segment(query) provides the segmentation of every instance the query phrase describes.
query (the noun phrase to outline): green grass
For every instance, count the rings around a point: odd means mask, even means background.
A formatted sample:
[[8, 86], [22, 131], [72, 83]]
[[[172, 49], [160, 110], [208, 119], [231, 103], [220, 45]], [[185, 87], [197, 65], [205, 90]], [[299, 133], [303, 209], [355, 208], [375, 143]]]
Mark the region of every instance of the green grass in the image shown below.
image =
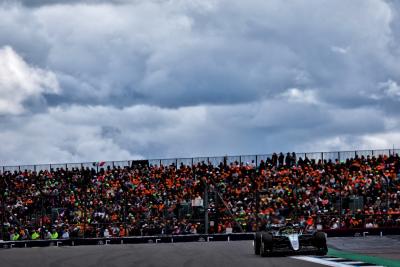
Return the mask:
[[374, 264], [381, 265], [389, 267], [400, 267], [400, 261], [396, 260], [388, 259], [379, 257], [360, 254], [350, 252], [340, 251], [335, 249], [329, 248], [328, 255], [331, 256], [339, 257], [357, 261], [361, 261]]

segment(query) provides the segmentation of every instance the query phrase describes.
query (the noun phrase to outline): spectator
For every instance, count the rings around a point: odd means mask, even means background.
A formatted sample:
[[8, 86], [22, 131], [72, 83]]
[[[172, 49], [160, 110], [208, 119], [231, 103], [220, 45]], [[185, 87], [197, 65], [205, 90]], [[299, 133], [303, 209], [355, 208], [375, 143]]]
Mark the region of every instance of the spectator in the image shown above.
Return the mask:
[[[399, 155], [350, 158], [342, 162], [329, 160], [319, 161], [299, 158], [296, 163], [296, 154], [273, 154], [271, 159], [261, 160], [258, 167], [254, 161], [245, 164], [237, 162], [228, 163], [227, 159], [219, 165], [201, 163], [188, 166], [183, 164], [166, 166], [148, 165], [109, 168], [96, 170], [85, 168], [43, 170], [33, 171], [24, 170], [12, 172], [8, 171], [1, 174], [5, 198], [0, 206], [5, 207], [6, 219], [4, 223], [10, 240], [36, 239], [43, 238], [51, 239], [54, 231], [63, 238], [78, 237], [120, 236], [159, 234], [185, 234], [203, 232], [205, 226], [198, 222], [203, 218], [206, 209], [214, 223], [211, 231], [220, 233], [230, 231], [254, 231], [257, 227], [257, 216], [265, 223], [280, 222], [289, 217], [301, 218], [303, 224], [315, 228], [321, 227], [326, 229], [372, 227], [400, 227], [400, 204], [398, 200], [400, 195]], [[267, 196], [257, 205], [255, 195], [258, 190], [267, 190]], [[206, 187], [209, 191], [208, 207], [204, 207], [204, 193]], [[51, 233], [44, 229], [54, 229]]]
[[283, 166], [285, 156], [284, 158], [284, 156], [282, 152], [279, 154], [278, 160], [279, 162], [279, 166]]
[[64, 239], [69, 239], [70, 238], [69, 231], [67, 228], [62, 231], [62, 235], [61, 238]]
[[290, 153], [288, 152], [285, 158], [285, 165], [288, 166], [292, 166], [292, 158]]
[[109, 238], [110, 236], [110, 234], [108, 228], [105, 228], [103, 234], [103, 235], [105, 238]]

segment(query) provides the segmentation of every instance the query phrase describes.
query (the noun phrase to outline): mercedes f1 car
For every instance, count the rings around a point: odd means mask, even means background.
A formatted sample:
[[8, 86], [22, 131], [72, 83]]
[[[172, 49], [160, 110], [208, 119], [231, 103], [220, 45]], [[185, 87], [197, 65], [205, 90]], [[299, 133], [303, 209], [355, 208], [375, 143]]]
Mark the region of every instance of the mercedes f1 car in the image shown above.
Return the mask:
[[[296, 224], [289, 223], [290, 219], [286, 219], [286, 223], [282, 223], [284, 218], [271, 220], [271, 218], [267, 220], [259, 215], [257, 219], [258, 230], [255, 235], [254, 242], [254, 251], [256, 255], [266, 256], [279, 253], [288, 254], [307, 254], [326, 255], [328, 251], [327, 246], [326, 233], [313, 230], [307, 230], [306, 228]], [[256, 193], [256, 205], [257, 210], [266, 209], [269, 205], [268, 197], [270, 197], [270, 192], [267, 190], [261, 190]], [[273, 221], [277, 221], [274, 224]]]
[[255, 234], [254, 245], [254, 250], [256, 255], [267, 256], [278, 253], [287, 254], [307, 254], [326, 255], [328, 251], [325, 232], [303, 232], [304, 230], [300, 227], [296, 225], [286, 225], [284, 226], [278, 226], [272, 227], [267, 231], [258, 232]]

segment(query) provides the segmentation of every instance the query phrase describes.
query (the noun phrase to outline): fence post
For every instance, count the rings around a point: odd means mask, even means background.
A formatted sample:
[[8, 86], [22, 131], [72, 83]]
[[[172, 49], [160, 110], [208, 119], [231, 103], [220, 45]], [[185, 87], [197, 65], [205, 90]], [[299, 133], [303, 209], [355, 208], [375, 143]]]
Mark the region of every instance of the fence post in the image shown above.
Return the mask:
[[323, 152], [321, 152], [321, 157], [322, 165], [324, 161]]
[[343, 227], [341, 227], [343, 219], [342, 214], [342, 181], [340, 180], [339, 200], [339, 229]]
[[338, 160], [340, 164], [340, 152], [338, 152]]
[[[5, 236], [5, 221], [6, 217], [5, 212], [5, 199], [6, 183], [4, 179], [6, 178], [2, 177], [1, 183], [2, 187], [1, 196], [2, 210], [1, 227], [1, 240], [2, 240], [6, 241]], [[4, 165], [3, 167], [3, 174], [4, 172]]]
[[256, 155], [256, 169], [258, 166], [258, 155]]
[[128, 225], [127, 219], [128, 215], [128, 209], [127, 211], [128, 203], [128, 197], [129, 191], [125, 191], [127, 190], [125, 188], [123, 193], [124, 195], [124, 213], [123, 211], [124, 216], [123, 221], [124, 222], [125, 236], [123, 237], [129, 236], [127, 225]]
[[194, 158], [192, 156], [191, 160], [192, 164], [192, 168], [193, 168], [194, 162]]
[[204, 195], [204, 212], [205, 230], [205, 234], [208, 234], [209, 223], [208, 212], [208, 188], [207, 181], [203, 181], [204, 183], [205, 188]]

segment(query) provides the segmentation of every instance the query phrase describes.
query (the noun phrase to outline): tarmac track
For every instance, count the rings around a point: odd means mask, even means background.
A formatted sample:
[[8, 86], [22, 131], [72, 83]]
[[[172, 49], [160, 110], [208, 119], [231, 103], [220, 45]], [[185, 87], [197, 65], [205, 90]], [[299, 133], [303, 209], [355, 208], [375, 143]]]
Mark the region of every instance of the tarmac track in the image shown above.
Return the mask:
[[352, 252], [366, 255], [375, 256], [400, 261], [400, 236], [396, 236], [385, 236], [381, 237], [377, 236], [357, 237], [349, 238], [334, 237], [328, 238], [328, 243], [329, 247], [337, 249], [343, 251]]
[[158, 266], [179, 267], [196, 267], [203, 266], [207, 267], [218, 266], [236, 267], [249, 266], [253, 267], [264, 266], [290, 266], [303, 267], [308, 266], [312, 267], [323, 266], [318, 264], [295, 259], [288, 257], [273, 257], [263, 258], [254, 255], [253, 250], [252, 241], [236, 241], [232, 242], [195, 242], [189, 243], [155, 244], [117, 245], [62, 247], [28, 248], [14, 249], [0, 249], [0, 266], [5, 267], [34, 267], [38, 266], [45, 267], [58, 267], [62, 266], [75, 267], [96, 267], [105, 266], [110, 267], [135, 266], [154, 267]]

